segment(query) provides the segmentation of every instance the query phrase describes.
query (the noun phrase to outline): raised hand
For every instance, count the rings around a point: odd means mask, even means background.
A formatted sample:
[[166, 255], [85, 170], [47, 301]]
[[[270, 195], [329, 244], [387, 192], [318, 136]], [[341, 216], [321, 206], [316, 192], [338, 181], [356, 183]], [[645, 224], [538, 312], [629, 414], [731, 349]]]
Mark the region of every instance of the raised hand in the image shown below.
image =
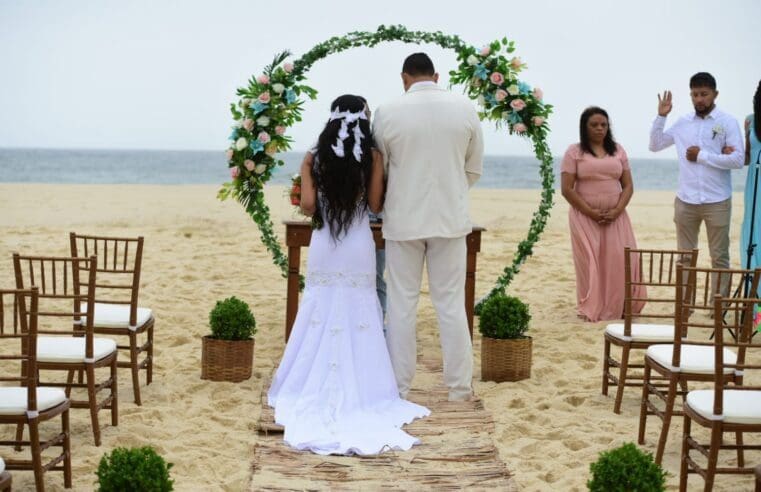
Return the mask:
[[659, 93], [658, 96], [658, 114], [665, 117], [669, 114], [672, 109], [672, 96], [671, 91], [665, 90], [662, 97]]

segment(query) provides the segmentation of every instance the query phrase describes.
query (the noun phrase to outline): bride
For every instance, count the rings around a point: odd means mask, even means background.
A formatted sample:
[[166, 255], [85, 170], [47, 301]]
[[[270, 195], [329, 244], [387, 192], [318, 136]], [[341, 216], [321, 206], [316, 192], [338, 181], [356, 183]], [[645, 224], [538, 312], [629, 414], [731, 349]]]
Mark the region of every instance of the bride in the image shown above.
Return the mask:
[[401, 425], [429, 414], [428, 409], [400, 398], [383, 333], [382, 311], [375, 290], [375, 247], [369, 224], [368, 209], [377, 213], [382, 209], [384, 183], [382, 157], [373, 147], [366, 104], [360, 96], [344, 95], [332, 102], [330, 118], [319, 138], [316, 148], [307, 154], [301, 168], [301, 208], [306, 215], [318, 214], [323, 226], [313, 232], [309, 249], [305, 292], [288, 343], [268, 394], [268, 404], [275, 408], [275, 422], [285, 427], [284, 441], [292, 447], [321, 454], [347, 454], [372, 455], [388, 450], [407, 450], [420, 441], [402, 430]]

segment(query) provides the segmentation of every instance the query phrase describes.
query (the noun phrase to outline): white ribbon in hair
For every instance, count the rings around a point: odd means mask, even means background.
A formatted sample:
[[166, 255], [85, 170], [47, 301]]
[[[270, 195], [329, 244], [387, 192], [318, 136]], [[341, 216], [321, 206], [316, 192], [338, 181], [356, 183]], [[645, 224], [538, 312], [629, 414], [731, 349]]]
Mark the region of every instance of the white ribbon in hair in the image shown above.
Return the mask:
[[[337, 139], [335, 144], [331, 147], [337, 157], [344, 157], [344, 140], [349, 137], [348, 125], [362, 119], [367, 120], [364, 110], [358, 112], [342, 111], [334, 110], [331, 114], [329, 121], [333, 121], [338, 119], [342, 120]], [[352, 153], [357, 162], [361, 162], [362, 153], [361, 144], [361, 140], [365, 136], [357, 123], [354, 128], [353, 133], [355, 142]]]

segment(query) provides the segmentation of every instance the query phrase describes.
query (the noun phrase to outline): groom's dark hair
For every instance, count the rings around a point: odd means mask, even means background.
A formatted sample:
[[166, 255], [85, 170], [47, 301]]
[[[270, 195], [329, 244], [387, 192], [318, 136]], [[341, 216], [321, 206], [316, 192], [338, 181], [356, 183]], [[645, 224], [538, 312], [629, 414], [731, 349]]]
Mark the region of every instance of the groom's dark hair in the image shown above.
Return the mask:
[[427, 54], [420, 52], [408, 56], [403, 63], [402, 72], [412, 76], [433, 76], [435, 73], [435, 69], [432, 61]]
[[711, 74], [707, 72], [699, 72], [691, 77], [689, 85], [690, 89], [694, 88], [705, 87], [715, 91], [717, 86], [715, 78]]

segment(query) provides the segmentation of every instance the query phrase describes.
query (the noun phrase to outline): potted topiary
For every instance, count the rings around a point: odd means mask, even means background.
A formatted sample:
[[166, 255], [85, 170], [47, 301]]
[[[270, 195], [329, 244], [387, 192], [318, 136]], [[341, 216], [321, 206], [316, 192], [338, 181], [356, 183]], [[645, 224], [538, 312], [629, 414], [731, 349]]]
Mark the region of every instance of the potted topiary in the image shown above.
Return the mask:
[[480, 311], [479, 330], [482, 335], [481, 356], [481, 368], [482, 380], [499, 382], [508, 381], [518, 381], [530, 377], [532, 350], [532, 338], [525, 335], [531, 317], [529, 313], [528, 306], [517, 298], [500, 294], [488, 298], [483, 304]]
[[201, 378], [216, 381], [241, 382], [251, 377], [254, 351], [254, 336], [256, 332], [256, 325], [254, 316], [247, 304], [233, 296], [216, 303], [209, 316], [209, 323], [212, 334], [202, 338], [202, 371]]
[[173, 481], [170, 477], [169, 471], [173, 465], [167, 462], [150, 446], [136, 448], [127, 448], [119, 447], [106, 454], [101, 459], [96, 474], [98, 478], [96, 483], [100, 492], [158, 492], [173, 491]]
[[630, 492], [655, 492], [664, 491], [667, 473], [659, 465], [655, 463], [650, 453], [645, 453], [632, 443], [626, 443], [618, 448], [600, 453], [598, 460], [590, 465], [591, 478], [587, 483], [588, 490], [595, 492], [609, 492], [613, 491]]

